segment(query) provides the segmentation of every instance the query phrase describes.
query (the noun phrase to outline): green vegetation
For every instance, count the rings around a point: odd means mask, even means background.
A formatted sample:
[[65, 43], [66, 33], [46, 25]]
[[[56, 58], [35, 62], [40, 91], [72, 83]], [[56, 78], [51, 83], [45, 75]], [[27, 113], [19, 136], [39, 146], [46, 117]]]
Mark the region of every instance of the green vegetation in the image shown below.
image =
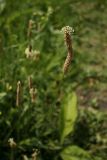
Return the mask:
[[[106, 160], [107, 154], [107, 113], [106, 109], [107, 101], [107, 91], [106, 87], [107, 71], [106, 39], [107, 35], [107, 22], [106, 18], [107, 12], [107, 1], [103, 0], [80, 0], [64, 0], [60, 1], [52, 0], [53, 1], [47, 0], [43, 1], [37, 0], [20, 0], [16, 1], [12, 0], [0, 0], [0, 160], [83, 160]], [[67, 72], [63, 75], [62, 69], [67, 55], [67, 48], [64, 44], [64, 36], [61, 30], [65, 26], [72, 26], [75, 32], [71, 34], [73, 50], [73, 59]], [[30, 21], [33, 26], [28, 26]]]

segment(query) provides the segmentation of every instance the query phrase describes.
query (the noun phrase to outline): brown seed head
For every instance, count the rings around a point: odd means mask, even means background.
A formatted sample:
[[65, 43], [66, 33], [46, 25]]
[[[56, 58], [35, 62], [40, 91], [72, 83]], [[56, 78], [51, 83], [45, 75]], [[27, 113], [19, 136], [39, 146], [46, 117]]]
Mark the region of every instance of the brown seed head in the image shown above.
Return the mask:
[[36, 99], [37, 95], [37, 89], [35, 88], [31, 88], [30, 90], [31, 102], [34, 103]]
[[63, 67], [63, 73], [66, 73], [69, 67], [72, 60], [73, 54], [72, 48], [72, 44], [71, 33], [75, 31], [71, 28], [72, 27], [67, 26], [63, 28], [62, 29], [63, 33], [64, 31], [64, 39], [67, 47], [68, 53], [65, 61]]
[[32, 35], [32, 30], [34, 22], [33, 20], [29, 20], [28, 28], [28, 32], [27, 35], [29, 39]]
[[28, 78], [28, 81], [29, 91], [32, 87], [32, 77], [30, 75]]
[[19, 80], [17, 83], [17, 89], [16, 102], [16, 106], [19, 106], [21, 98], [21, 82]]

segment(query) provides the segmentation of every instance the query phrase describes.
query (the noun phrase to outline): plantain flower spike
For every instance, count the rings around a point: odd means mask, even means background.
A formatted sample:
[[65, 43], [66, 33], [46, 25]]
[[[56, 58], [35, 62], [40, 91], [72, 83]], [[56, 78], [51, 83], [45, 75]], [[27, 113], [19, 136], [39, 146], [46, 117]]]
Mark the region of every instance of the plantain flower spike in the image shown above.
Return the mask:
[[72, 44], [71, 34], [75, 31], [74, 30], [72, 27], [67, 26], [62, 28], [62, 32], [64, 33], [64, 37], [65, 43], [66, 44], [68, 53], [65, 61], [63, 67], [63, 73], [65, 74], [68, 70], [72, 60], [73, 55]]

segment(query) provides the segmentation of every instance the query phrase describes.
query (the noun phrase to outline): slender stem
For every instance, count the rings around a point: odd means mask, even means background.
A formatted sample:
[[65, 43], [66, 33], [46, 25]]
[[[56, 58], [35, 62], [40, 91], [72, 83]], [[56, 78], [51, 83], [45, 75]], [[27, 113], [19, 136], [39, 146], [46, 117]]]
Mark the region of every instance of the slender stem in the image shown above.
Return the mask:
[[10, 155], [10, 160], [14, 160], [14, 150], [15, 149], [11, 148]]

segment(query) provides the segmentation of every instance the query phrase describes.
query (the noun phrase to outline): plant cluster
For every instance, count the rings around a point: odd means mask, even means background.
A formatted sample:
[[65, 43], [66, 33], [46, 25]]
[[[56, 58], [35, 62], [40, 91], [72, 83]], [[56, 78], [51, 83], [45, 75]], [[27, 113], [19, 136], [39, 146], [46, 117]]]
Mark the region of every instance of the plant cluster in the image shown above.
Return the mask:
[[[2, 0], [4, 1], [0, 1], [0, 15], [2, 15], [0, 18], [0, 48], [1, 52], [0, 57], [0, 159], [7, 160], [61, 160], [106, 160], [107, 154], [106, 152], [107, 148], [107, 125], [107, 113], [98, 110], [99, 104], [98, 98], [90, 97], [90, 92], [94, 91], [97, 92], [100, 85], [98, 84], [102, 84], [101, 90], [105, 89], [105, 84], [107, 76], [105, 70], [106, 63], [102, 63], [103, 55], [98, 54], [105, 51], [104, 35], [101, 26], [106, 27], [106, 7], [107, 5], [105, 1], [92, 2], [90, 1], [74, 2], [62, 0], [61, 2], [53, 1], [40, 2], [40, 1], [27, 0], [26, 3], [20, 0], [15, 2], [13, 0], [9, 1]], [[97, 70], [99, 62], [102, 66], [104, 70]], [[81, 105], [80, 100], [81, 98], [83, 100], [82, 107], [76, 107]], [[74, 27], [76, 32], [70, 26], [76, 26]], [[91, 107], [86, 108], [88, 103]], [[78, 99], [79, 103], [77, 106], [77, 100]], [[60, 30], [63, 25], [64, 26], [60, 32]], [[66, 24], [70, 25], [65, 27]], [[100, 38], [103, 43], [101, 44]], [[98, 32], [96, 32], [96, 26]]]

